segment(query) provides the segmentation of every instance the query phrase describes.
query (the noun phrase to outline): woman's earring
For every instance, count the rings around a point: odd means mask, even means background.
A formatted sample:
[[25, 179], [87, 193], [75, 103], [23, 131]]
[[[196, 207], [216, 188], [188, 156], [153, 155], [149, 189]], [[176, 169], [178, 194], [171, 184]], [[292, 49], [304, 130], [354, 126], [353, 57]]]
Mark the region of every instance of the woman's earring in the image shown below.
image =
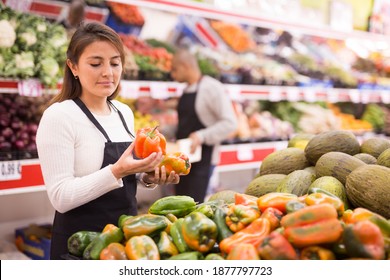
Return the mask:
[[78, 77], [76, 74], [74, 77], [77, 81]]

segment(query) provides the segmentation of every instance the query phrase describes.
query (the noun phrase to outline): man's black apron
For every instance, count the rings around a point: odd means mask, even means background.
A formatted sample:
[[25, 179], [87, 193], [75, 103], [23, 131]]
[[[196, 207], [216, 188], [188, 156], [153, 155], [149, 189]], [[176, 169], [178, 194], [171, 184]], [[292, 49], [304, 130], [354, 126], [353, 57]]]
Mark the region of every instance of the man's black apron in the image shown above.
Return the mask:
[[[120, 188], [111, 191], [96, 199], [65, 213], [60, 213], [56, 210], [53, 227], [51, 246], [51, 259], [60, 259], [68, 253], [67, 244], [68, 238], [74, 233], [81, 230], [98, 231], [102, 231], [106, 224], [111, 223], [116, 225], [119, 217], [121, 214], [133, 215], [137, 215], [136, 186], [136, 181], [135, 174], [122, 178], [124, 186]], [[85, 105], [80, 99], [74, 99], [75, 102], [107, 140], [105, 144], [103, 162], [101, 168], [114, 163], [119, 159], [122, 154], [129, 146], [132, 142], [112, 142], [106, 132]], [[128, 128], [120, 111], [110, 102], [111, 108], [118, 112], [123, 125], [127, 132], [132, 135]]]
[[[175, 185], [175, 191], [176, 195], [187, 195], [193, 197], [196, 202], [203, 202], [206, 194], [209, 181], [210, 173], [211, 159], [213, 150], [213, 146], [202, 144], [202, 156], [201, 161], [193, 163], [189, 174], [185, 176], [180, 176], [180, 183]], [[179, 100], [177, 108], [178, 116], [178, 127], [176, 137], [179, 139], [188, 138], [191, 133], [206, 127], [200, 122], [195, 110], [195, 101], [201, 80], [200, 80], [195, 91], [183, 93]]]

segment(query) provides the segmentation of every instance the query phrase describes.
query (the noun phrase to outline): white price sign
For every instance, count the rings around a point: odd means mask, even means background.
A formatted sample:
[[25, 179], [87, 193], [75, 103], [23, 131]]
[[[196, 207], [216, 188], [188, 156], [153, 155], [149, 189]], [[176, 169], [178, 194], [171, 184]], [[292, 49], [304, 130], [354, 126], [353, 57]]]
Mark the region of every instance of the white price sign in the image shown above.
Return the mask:
[[381, 99], [384, 104], [389, 104], [390, 102], [390, 92], [386, 91], [381, 91], [380, 96], [381, 94]]
[[311, 88], [306, 88], [304, 91], [304, 100], [308, 102], [315, 102], [317, 101], [316, 90], [317, 89]]
[[150, 93], [153, 98], [158, 99], [166, 99], [170, 97], [169, 88], [167, 83], [163, 82], [151, 82], [150, 85]]
[[21, 179], [21, 165], [20, 161], [1, 161], [0, 164], [0, 181], [18, 180]]
[[335, 103], [339, 102], [339, 95], [338, 91], [330, 89], [327, 92], [327, 98], [330, 103]]
[[38, 79], [25, 79], [27, 80], [22, 80], [18, 82], [18, 90], [20, 95], [23, 96], [27, 96], [31, 97], [42, 96], [42, 92], [43, 92], [41, 83], [40, 82]]
[[252, 148], [249, 146], [243, 145], [239, 145], [237, 149], [237, 159], [240, 161], [248, 161], [253, 160], [254, 156], [254, 154]]
[[121, 88], [120, 95], [125, 98], [134, 99], [138, 98], [139, 96], [139, 91], [140, 85], [136, 82], [132, 82], [122, 81], [121, 84]]
[[241, 87], [237, 85], [231, 85], [227, 87], [227, 91], [229, 95], [232, 100], [239, 101], [241, 98]]
[[7, 0], [5, 3], [7, 6], [15, 10], [26, 13], [29, 12], [32, 2], [32, 0], [22, 0], [24, 1], [18, 0]]
[[300, 100], [300, 90], [297, 88], [288, 88], [287, 91], [287, 100], [291, 102], [296, 102]]
[[361, 102], [364, 104], [368, 104], [370, 101], [371, 96], [369, 95], [373, 94], [367, 91], [362, 91], [361, 96]]
[[269, 91], [269, 94], [268, 99], [272, 102], [277, 102], [281, 100], [282, 99], [282, 95], [281, 88], [279, 87], [271, 87]]
[[349, 90], [349, 95], [350, 99], [352, 102], [353, 103], [360, 103], [361, 99], [360, 101], [360, 94], [359, 90], [351, 89], [353, 90]]

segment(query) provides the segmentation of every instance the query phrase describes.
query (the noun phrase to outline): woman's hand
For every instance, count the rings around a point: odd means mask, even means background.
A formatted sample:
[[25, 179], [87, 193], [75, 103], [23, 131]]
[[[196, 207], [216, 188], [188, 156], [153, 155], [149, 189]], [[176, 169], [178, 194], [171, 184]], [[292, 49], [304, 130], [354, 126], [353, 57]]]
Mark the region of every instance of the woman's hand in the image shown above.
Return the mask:
[[147, 173], [140, 175], [142, 176], [142, 180], [147, 183], [151, 183], [161, 185], [174, 184], [178, 184], [180, 180], [180, 176], [173, 171], [168, 174], [166, 172], [165, 166], [160, 167], [162, 168], [157, 167], [154, 169], [154, 173]]
[[[122, 155], [117, 162], [111, 165], [111, 170], [114, 176], [118, 179], [122, 178], [126, 176], [138, 173], [145, 172], [150, 172], [155, 171], [158, 166], [162, 160], [162, 153], [153, 153], [144, 159], [137, 160], [133, 158], [134, 141], [125, 151]], [[168, 180], [168, 179], [172, 180], [172, 177], [168, 176], [168, 178], [165, 177], [164, 180]]]

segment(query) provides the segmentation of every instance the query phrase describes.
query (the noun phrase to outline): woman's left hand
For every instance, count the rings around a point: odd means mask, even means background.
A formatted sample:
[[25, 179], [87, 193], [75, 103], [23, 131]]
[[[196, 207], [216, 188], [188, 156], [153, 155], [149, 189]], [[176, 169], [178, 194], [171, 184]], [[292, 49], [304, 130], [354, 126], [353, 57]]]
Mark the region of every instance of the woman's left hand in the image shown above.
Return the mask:
[[141, 175], [144, 182], [157, 184], [160, 185], [174, 184], [178, 184], [180, 180], [180, 176], [173, 171], [169, 174], [166, 173], [165, 165], [160, 167], [156, 167], [154, 171], [154, 172], [149, 173], [145, 173]]

